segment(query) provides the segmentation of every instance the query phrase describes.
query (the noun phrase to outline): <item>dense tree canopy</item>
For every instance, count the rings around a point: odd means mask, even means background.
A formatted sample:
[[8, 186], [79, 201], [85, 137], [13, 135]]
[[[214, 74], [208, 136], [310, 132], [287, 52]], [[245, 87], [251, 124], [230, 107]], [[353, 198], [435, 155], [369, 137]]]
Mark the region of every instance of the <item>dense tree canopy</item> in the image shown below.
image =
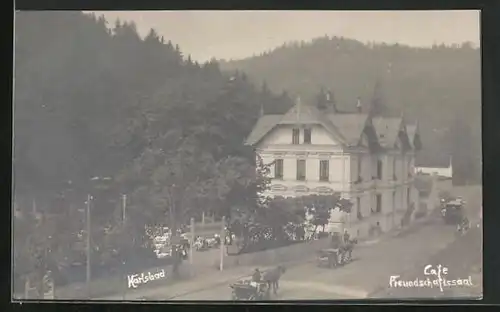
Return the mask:
[[[466, 174], [468, 180], [478, 182], [481, 155], [481, 107], [480, 50], [467, 43], [452, 46], [438, 45], [427, 48], [410, 47], [396, 44], [366, 44], [350, 39], [324, 36], [307, 43], [290, 43], [262, 55], [241, 60], [221, 63], [221, 68], [228, 70], [238, 69], [247, 73], [250, 79], [258, 83], [266, 81], [268, 88], [277, 92], [286, 90], [293, 95], [299, 95], [304, 99], [314, 99], [321, 86], [334, 92], [338, 108], [343, 110], [354, 111], [359, 96], [364, 108], [374, 107], [377, 113], [403, 115], [411, 122], [418, 118], [424, 148], [417, 158], [417, 163], [430, 166], [449, 164], [449, 156], [453, 155], [457, 165], [465, 166], [466, 159], [473, 159], [479, 166], [456, 168], [461, 172]], [[467, 138], [450, 131], [457, 118], [466, 121], [469, 126]], [[466, 145], [470, 148], [452, 148], [459, 144]]]
[[[292, 104], [286, 93], [275, 95], [266, 88], [255, 87], [240, 72], [222, 73], [215, 59], [201, 65], [183, 55], [179, 47], [151, 30], [144, 39], [139, 36], [133, 23], [117, 21], [111, 26], [104, 18], [77, 12], [18, 12], [16, 18], [14, 129], [15, 200], [29, 216], [31, 200], [36, 199], [39, 212], [52, 218], [38, 224], [28, 217], [15, 224], [17, 259], [33, 264], [32, 250], [36, 245], [30, 235], [42, 240], [51, 235], [53, 242], [43, 250], [81, 250], [71, 256], [64, 254], [58, 263], [73, 262], [81, 255], [85, 227], [84, 216], [86, 194], [91, 193], [92, 240], [96, 261], [110, 256], [109, 252], [118, 249], [124, 250], [144, 245], [144, 226], [150, 224], [168, 224], [176, 227], [204, 211], [227, 216], [250, 215], [261, 201], [254, 193], [266, 184], [256, 173], [253, 149], [242, 144], [259, 116], [262, 104], [267, 112], [286, 109]], [[120, 195], [128, 194], [127, 220], [122, 222]], [[92, 181], [92, 177], [111, 177], [111, 183], [97, 187]], [[31, 268], [20, 260], [15, 267], [18, 272], [27, 272]]]

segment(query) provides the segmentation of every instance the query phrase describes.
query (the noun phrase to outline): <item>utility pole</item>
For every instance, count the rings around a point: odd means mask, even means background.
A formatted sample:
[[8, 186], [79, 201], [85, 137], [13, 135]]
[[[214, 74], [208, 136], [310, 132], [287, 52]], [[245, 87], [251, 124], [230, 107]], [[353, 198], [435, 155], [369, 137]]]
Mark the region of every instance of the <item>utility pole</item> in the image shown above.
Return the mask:
[[226, 219], [224, 215], [222, 218], [220, 241], [221, 241], [220, 246], [220, 271], [223, 271], [224, 257], [224, 245], [225, 232]]
[[191, 236], [190, 247], [189, 262], [192, 267], [193, 264], [193, 247], [195, 240], [195, 222], [194, 218], [191, 218], [190, 221], [190, 228]]
[[122, 196], [122, 219], [123, 223], [125, 223], [126, 217], [126, 210], [127, 200], [127, 196], [128, 195], [124, 194]]
[[91, 206], [91, 201], [92, 197], [89, 193], [87, 197], [86, 208], [86, 225], [87, 231], [86, 240], [86, 279], [87, 295], [90, 300], [90, 290], [91, 268], [91, 233], [91, 216], [90, 212]]

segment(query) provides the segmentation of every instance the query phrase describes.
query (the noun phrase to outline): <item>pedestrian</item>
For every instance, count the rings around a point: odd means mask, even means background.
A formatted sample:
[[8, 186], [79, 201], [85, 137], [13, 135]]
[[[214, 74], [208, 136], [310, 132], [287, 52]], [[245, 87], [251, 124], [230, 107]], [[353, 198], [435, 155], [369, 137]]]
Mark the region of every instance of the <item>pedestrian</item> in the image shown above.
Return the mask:
[[179, 277], [179, 267], [182, 261], [182, 259], [179, 250], [177, 246], [173, 246], [172, 256], [173, 260], [173, 274], [175, 277]]
[[344, 244], [345, 244], [349, 243], [350, 239], [350, 236], [347, 229], [345, 229], [344, 232]]
[[382, 229], [379, 221], [377, 221], [376, 224], [376, 229], [377, 235], [381, 235], [382, 233]]

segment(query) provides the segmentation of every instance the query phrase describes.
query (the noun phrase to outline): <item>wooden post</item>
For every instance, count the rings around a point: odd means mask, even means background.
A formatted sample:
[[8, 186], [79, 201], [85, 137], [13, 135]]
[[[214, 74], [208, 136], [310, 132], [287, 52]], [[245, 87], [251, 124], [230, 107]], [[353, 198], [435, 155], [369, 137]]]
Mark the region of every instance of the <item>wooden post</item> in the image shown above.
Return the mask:
[[221, 240], [220, 247], [220, 271], [223, 271], [224, 255], [224, 239], [221, 238], [224, 237], [225, 231], [225, 216], [222, 217], [221, 228], [221, 237], [220, 242]]
[[202, 221], [202, 226], [206, 225], [205, 224], [205, 213], [203, 210], [202, 214], [202, 218], [201, 223]]

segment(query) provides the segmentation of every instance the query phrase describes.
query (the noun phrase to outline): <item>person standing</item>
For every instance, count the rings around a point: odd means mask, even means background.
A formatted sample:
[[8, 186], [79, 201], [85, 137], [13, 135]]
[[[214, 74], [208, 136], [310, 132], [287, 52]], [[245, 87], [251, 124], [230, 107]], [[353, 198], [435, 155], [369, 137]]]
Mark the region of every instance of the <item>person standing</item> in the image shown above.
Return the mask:
[[344, 230], [344, 234], [343, 241], [344, 239], [344, 244], [348, 244], [350, 240], [350, 236], [347, 229]]
[[175, 245], [171, 248], [173, 248], [172, 252], [173, 264], [173, 274], [175, 277], [179, 277], [179, 266], [180, 266], [182, 261], [182, 257], [179, 249], [177, 245]]

